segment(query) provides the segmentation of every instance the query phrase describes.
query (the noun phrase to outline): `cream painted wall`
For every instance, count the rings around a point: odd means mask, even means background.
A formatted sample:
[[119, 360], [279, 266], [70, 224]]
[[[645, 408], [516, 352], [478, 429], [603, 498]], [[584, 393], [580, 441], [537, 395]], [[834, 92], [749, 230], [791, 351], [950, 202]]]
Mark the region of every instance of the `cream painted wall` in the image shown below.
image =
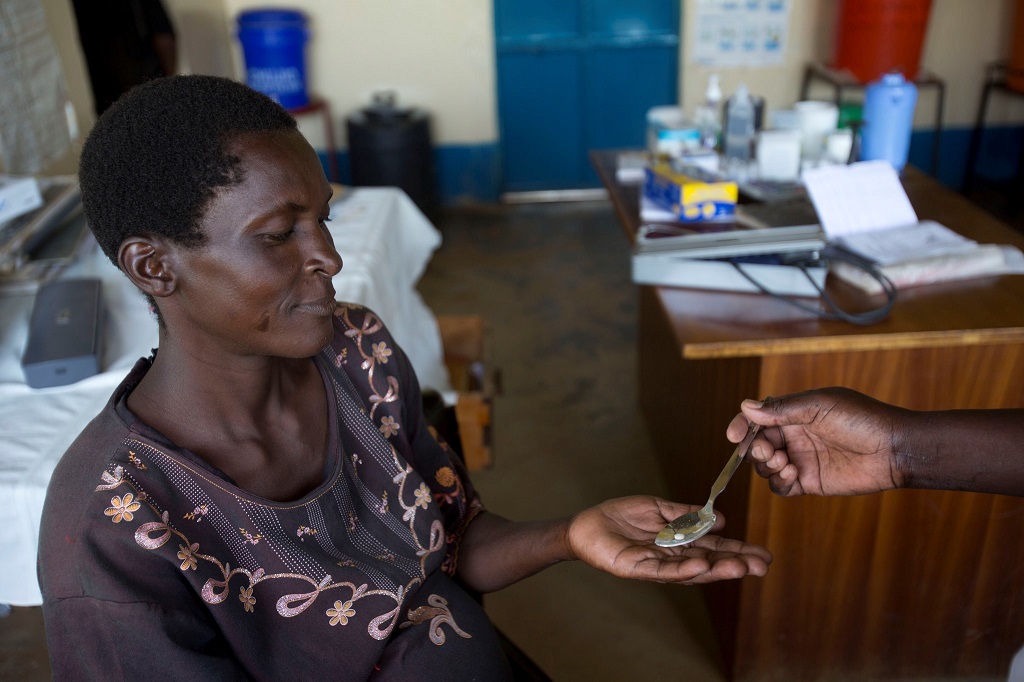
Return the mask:
[[[345, 147], [343, 116], [369, 104], [375, 90], [396, 90], [400, 104], [423, 107], [432, 113], [434, 139], [440, 145], [491, 143], [498, 137], [492, 5], [491, 0], [287, 0], [280, 5], [302, 9], [311, 19], [312, 35], [308, 48], [310, 88], [330, 102], [339, 149]], [[1016, 0], [934, 0], [922, 63], [947, 81], [946, 127], [968, 127], [973, 124], [986, 63], [1008, 55]], [[798, 97], [800, 79], [806, 59], [829, 59], [835, 27], [835, 0], [792, 0], [789, 46], [782, 66], [718, 70], [727, 94], [742, 80], [767, 100], [769, 108], [789, 106]], [[240, 46], [234, 35], [234, 19], [242, 9], [267, 6], [251, 0], [164, 0], [179, 33], [182, 71], [223, 75], [241, 79], [244, 72]], [[64, 64], [71, 96], [83, 136], [93, 124], [92, 103], [69, 0], [42, 0]], [[680, 70], [681, 104], [690, 112], [702, 96], [709, 69], [692, 63], [690, 48], [695, 2], [683, 0]], [[990, 121], [1024, 122], [1024, 100], [1007, 98], [994, 98]], [[315, 117], [301, 117], [300, 126], [315, 147], [324, 148], [322, 131]], [[916, 125], [931, 126], [934, 99], [923, 93]], [[50, 172], [68, 172], [78, 162], [76, 150]], [[814, 90], [812, 96], [828, 97], [828, 90]]]
[[708, 77], [712, 73], [718, 74], [723, 95], [726, 99], [741, 82], [746, 84], [752, 93], [764, 97], [769, 110], [790, 107], [798, 98], [804, 63], [827, 49], [827, 37], [821, 27], [832, 23], [834, 0], [791, 0], [791, 14], [787, 45], [783, 63], [779, 65], [751, 68], [711, 68], [693, 62], [691, 46], [694, 41], [696, 9], [696, 2], [684, 2], [680, 78], [681, 107], [690, 115], [703, 99]]
[[[469, 144], [493, 141], [497, 137], [493, 24], [490, 0], [292, 0], [279, 5], [303, 10], [308, 15], [312, 32], [307, 51], [310, 90], [327, 99], [332, 109], [339, 148], [346, 146], [343, 118], [371, 103], [374, 92], [385, 90], [395, 91], [400, 106], [418, 106], [431, 113], [433, 138], [436, 144]], [[233, 23], [241, 10], [268, 6], [264, 3], [247, 0], [222, 0], [229, 27], [236, 77], [244, 79], [244, 66]], [[300, 121], [303, 131], [318, 149], [322, 136], [318, 121]], [[168, 0], [175, 9], [181, 4], [198, 0]]]
[[[1009, 57], [1013, 35], [1016, 7], [1024, 4], [1015, 0], [933, 0], [933, 7], [922, 59], [923, 65], [942, 77], [947, 83], [946, 112], [949, 125], [970, 127], [974, 124], [984, 79], [986, 64]], [[1024, 98], [997, 96], [991, 99], [987, 121], [1019, 124], [1024, 121]]]
[[[395, 90], [400, 105], [422, 107], [431, 113], [434, 139], [437, 144], [469, 144], [493, 142], [497, 137], [493, 25], [490, 1], [482, 0], [294, 0], [274, 4], [303, 10], [309, 16], [312, 33], [307, 52], [310, 89], [329, 101], [332, 111], [338, 148], [345, 148], [343, 117], [369, 104], [374, 91]], [[268, 6], [266, 2], [239, 0], [163, 0], [178, 33], [181, 71], [245, 78], [241, 48], [235, 36], [235, 16], [244, 9]], [[70, 0], [42, 0], [64, 67], [72, 101], [76, 109], [81, 135], [85, 136], [95, 121], [91, 94]], [[300, 117], [300, 127], [316, 149], [326, 146], [320, 122], [315, 116]], [[82, 138], [70, 154], [45, 172], [52, 173], [74, 172]]]
[[68, 96], [75, 110], [78, 130], [78, 137], [72, 141], [71, 150], [61, 158], [52, 163], [42, 171], [42, 175], [72, 174], [76, 173], [83, 139], [95, 121], [94, 106], [86, 69], [78, 38], [76, 21], [69, 0], [41, 0], [55, 45], [63, 68], [68, 91]]
[[[974, 125], [987, 62], [1008, 57], [1016, 0], [933, 0], [922, 56], [922, 66], [946, 81], [946, 94], [944, 110], [945, 127], [970, 127]], [[692, 112], [702, 99], [709, 73], [718, 73], [726, 97], [742, 81], [756, 94], [764, 96], [769, 109], [788, 108], [798, 98], [805, 63], [809, 60], [831, 61], [837, 19], [836, 0], [792, 0], [788, 47], [783, 65], [769, 67], [713, 69], [694, 64], [690, 53], [696, 2], [684, 2], [684, 28], [681, 64], [681, 104], [687, 112]], [[1017, 98], [993, 97], [988, 122], [1024, 122], [1024, 100]], [[936, 102], [934, 89], [920, 92], [914, 127], [933, 127]], [[812, 86], [810, 97], [829, 99], [833, 96], [832, 89], [820, 82]]]
[[234, 50], [232, 43], [234, 39], [229, 32], [230, 25], [225, 8], [220, 0], [164, 0], [164, 5], [175, 27], [179, 58], [179, 70], [183, 73], [199, 73], [240, 79], [243, 73], [236, 67]]
[[[441, 145], [492, 141], [498, 136], [492, 6], [489, 0], [293, 0], [286, 5], [307, 11], [314, 31], [308, 49], [311, 88], [329, 100], [336, 118], [336, 135], [340, 147], [345, 147], [343, 117], [369, 103], [375, 90], [396, 90], [400, 103], [424, 107], [433, 114], [435, 142]], [[922, 57], [923, 66], [945, 79], [946, 84], [945, 127], [968, 127], [974, 123], [986, 63], [1008, 55], [1016, 0], [934, 0]], [[770, 108], [788, 107], [798, 98], [803, 66], [809, 59], [830, 60], [836, 27], [836, 0], [792, 0], [791, 21], [787, 50], [783, 65], [743, 69], [712, 69], [694, 64], [690, 54], [696, 2], [683, 0], [679, 93], [682, 106], [690, 113], [701, 99], [709, 72], [719, 72], [724, 92], [731, 93], [741, 80], [766, 99]], [[241, 50], [233, 36], [233, 19], [241, 10], [265, 5], [249, 0], [223, 0], [236, 76], [243, 77]], [[1024, 101], [1008, 98], [994, 98], [989, 121], [1018, 123], [1024, 119]], [[931, 127], [934, 121], [935, 91], [922, 92], [915, 126]], [[182, 5], [206, 6], [214, 3], [197, 0], [167, 0], [176, 11]], [[322, 139], [317, 127], [303, 121], [303, 129], [315, 144]], [[817, 84], [810, 96], [828, 98], [830, 89]]]

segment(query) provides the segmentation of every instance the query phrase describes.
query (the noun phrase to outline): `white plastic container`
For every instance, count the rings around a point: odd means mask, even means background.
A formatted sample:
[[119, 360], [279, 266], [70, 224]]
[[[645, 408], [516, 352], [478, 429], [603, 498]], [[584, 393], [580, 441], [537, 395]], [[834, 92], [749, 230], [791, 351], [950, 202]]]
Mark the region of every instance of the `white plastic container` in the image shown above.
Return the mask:
[[780, 181], [794, 181], [799, 178], [801, 157], [801, 139], [798, 131], [790, 130], [762, 130], [757, 135], [757, 146], [756, 153], [758, 176], [761, 180]]
[[660, 106], [650, 109], [647, 113], [647, 142], [649, 151], [656, 156], [666, 156], [672, 158], [677, 158], [700, 149], [699, 130], [695, 124], [687, 120], [681, 107], [675, 106]]
[[837, 128], [839, 114], [838, 107], [831, 102], [813, 100], [797, 101], [794, 106], [798, 118], [802, 139], [802, 152], [804, 160], [814, 164], [819, 162], [823, 154], [826, 136]]

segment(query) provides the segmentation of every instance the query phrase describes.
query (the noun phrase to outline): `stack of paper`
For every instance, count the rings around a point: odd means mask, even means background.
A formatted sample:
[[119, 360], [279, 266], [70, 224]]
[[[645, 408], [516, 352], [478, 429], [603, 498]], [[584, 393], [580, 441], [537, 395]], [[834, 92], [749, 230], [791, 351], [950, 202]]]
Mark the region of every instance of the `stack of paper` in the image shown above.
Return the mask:
[[[1018, 249], [1009, 246], [981, 245], [934, 221], [919, 221], [894, 168], [888, 161], [867, 161], [848, 165], [825, 166], [804, 171], [803, 180], [829, 240], [869, 262], [898, 288], [982, 276], [1024, 272], [1024, 257]], [[870, 293], [882, 292], [881, 283], [864, 269], [846, 262], [835, 262], [831, 269], [836, 276]]]

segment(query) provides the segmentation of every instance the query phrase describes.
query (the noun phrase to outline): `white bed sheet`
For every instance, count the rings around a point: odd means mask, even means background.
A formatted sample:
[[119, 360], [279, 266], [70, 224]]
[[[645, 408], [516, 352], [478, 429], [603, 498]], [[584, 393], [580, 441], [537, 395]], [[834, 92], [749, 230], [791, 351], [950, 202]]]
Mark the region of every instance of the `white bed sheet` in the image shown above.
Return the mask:
[[[6, 564], [0, 584], [0, 603], [29, 607], [42, 603], [36, 576], [36, 557], [40, 517], [47, 484], [57, 461], [82, 429], [104, 405], [111, 393], [139, 357], [147, 356], [158, 341], [156, 319], [148, 312], [144, 298], [94, 245], [63, 277], [98, 277], [102, 280], [106, 313], [102, 373], [68, 386], [32, 390], [25, 383], [20, 361], [26, 344], [33, 294], [0, 297], [0, 554]], [[436, 319], [415, 288], [434, 250], [441, 244], [441, 235], [402, 190], [395, 188], [351, 188], [332, 205], [330, 229], [343, 260], [343, 270], [333, 279], [338, 300], [362, 304], [376, 311], [408, 355], [422, 385], [450, 395], [450, 381], [443, 360], [443, 350]]]

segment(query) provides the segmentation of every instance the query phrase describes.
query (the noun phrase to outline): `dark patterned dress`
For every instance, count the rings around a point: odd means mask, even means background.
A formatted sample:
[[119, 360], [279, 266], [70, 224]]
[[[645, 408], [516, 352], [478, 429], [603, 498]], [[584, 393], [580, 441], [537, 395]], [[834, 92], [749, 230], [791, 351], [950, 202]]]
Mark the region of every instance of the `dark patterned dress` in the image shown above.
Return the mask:
[[330, 440], [324, 482], [301, 499], [281, 504], [249, 494], [191, 452], [178, 448], [127, 410], [126, 397], [150, 367], [150, 360], [140, 360], [101, 413], [68, 449], [50, 481], [40, 532], [39, 572], [50, 655], [56, 679], [159, 679], [502, 680], [510, 676], [494, 630], [479, 603], [453, 580], [461, 533], [482, 507], [460, 461], [424, 422], [414, 371], [377, 316], [360, 306], [338, 304], [333, 342], [315, 357], [330, 398]]

